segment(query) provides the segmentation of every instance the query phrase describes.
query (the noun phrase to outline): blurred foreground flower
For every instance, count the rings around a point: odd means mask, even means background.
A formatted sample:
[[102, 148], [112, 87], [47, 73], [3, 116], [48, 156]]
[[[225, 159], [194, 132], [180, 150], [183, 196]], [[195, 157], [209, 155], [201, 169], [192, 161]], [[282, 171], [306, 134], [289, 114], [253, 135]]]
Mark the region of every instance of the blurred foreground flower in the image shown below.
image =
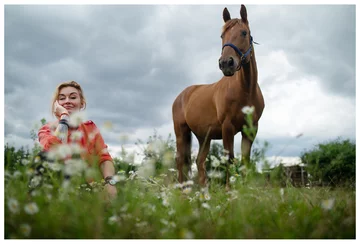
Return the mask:
[[79, 111], [81, 112], [72, 113], [69, 120], [69, 125], [72, 127], [77, 127], [86, 120], [86, 113], [83, 111]]
[[187, 195], [191, 193], [192, 189], [192, 188], [188, 186], [184, 188], [183, 188], [182, 192], [185, 194], [187, 194]]
[[154, 160], [151, 159], [147, 159], [139, 168], [137, 172], [137, 175], [141, 177], [148, 178], [149, 176], [153, 176], [155, 172], [155, 164]]
[[166, 207], [168, 207], [169, 206], [169, 202], [167, 197], [164, 197], [162, 200], [162, 205]]
[[199, 196], [199, 200], [202, 201], [208, 201], [212, 198], [211, 197], [208, 191], [208, 190], [207, 186], [206, 188], [202, 188], [201, 191], [201, 193], [197, 192], [194, 194], [197, 196]]
[[13, 178], [16, 178], [22, 175], [20, 171], [15, 171], [13, 174]]
[[21, 162], [23, 165], [27, 165], [31, 162], [27, 159], [22, 159]]
[[183, 183], [184, 188], [185, 187], [189, 187], [195, 184], [194, 183], [192, 180], [189, 180]]
[[113, 224], [117, 222], [118, 222], [119, 219], [118, 216], [114, 215], [110, 217], [109, 216], [108, 223], [108, 224], [112, 225]]
[[330, 198], [332, 199], [323, 200], [321, 204], [321, 207], [326, 210], [331, 210], [333, 208], [335, 200], [334, 198]]
[[79, 159], [69, 159], [65, 161], [65, 167], [64, 171], [65, 175], [75, 175], [80, 174], [87, 169], [87, 165], [83, 160]]
[[31, 215], [35, 214], [39, 212], [39, 209], [36, 203], [32, 202], [34, 203], [30, 203], [26, 205], [25, 205], [24, 209], [26, 213]]
[[29, 184], [30, 189], [31, 188], [34, 188], [38, 186], [38, 184], [39, 186], [42, 180], [42, 177], [40, 176], [34, 176], [31, 180]]
[[210, 205], [208, 203], [204, 202], [203, 204], [202, 202], [202, 207], [206, 209], [210, 209]]
[[254, 106], [248, 107], [250, 106], [246, 106], [242, 108], [242, 112], [245, 114], [249, 115], [253, 113], [255, 109]]
[[30, 225], [25, 223], [26, 224], [21, 224], [19, 229], [20, 229], [21, 234], [26, 237], [28, 237], [30, 235], [31, 231], [31, 227]]
[[174, 155], [172, 151], [166, 151], [163, 156], [163, 162], [164, 166], [169, 167], [173, 165], [174, 163]]
[[215, 170], [210, 170], [208, 173], [208, 177], [211, 178], [221, 178], [223, 177], [223, 173], [219, 171]]
[[112, 130], [113, 129], [113, 125], [111, 121], [105, 121], [103, 125], [103, 128], [107, 130]]
[[115, 175], [114, 174], [113, 179], [117, 182], [125, 181], [126, 180], [126, 176], [122, 174], [120, 175]]
[[12, 198], [8, 200], [8, 207], [10, 211], [10, 212], [14, 213], [18, 213], [19, 211], [20, 210], [18, 201], [15, 199]]
[[220, 163], [221, 162], [217, 159], [219, 158], [217, 158], [213, 155], [210, 156], [211, 162], [211, 166], [215, 168], [219, 167]]
[[80, 131], [74, 131], [70, 136], [71, 141], [80, 141], [83, 136], [83, 133]]

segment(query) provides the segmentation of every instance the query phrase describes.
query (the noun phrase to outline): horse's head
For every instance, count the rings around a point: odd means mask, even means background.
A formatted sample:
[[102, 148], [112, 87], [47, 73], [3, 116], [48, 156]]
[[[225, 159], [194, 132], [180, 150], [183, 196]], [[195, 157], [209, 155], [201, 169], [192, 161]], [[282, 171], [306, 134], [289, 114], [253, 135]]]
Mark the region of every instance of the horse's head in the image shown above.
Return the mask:
[[225, 23], [223, 27], [221, 38], [222, 38], [222, 52], [221, 56], [219, 60], [219, 67], [222, 71], [225, 76], [232, 76], [236, 71], [240, 70], [242, 65], [248, 63], [250, 60], [250, 55], [252, 47], [252, 38], [250, 32], [246, 9], [244, 5], [241, 5], [240, 13], [241, 19], [231, 19], [229, 11], [225, 7], [223, 13], [223, 18]]

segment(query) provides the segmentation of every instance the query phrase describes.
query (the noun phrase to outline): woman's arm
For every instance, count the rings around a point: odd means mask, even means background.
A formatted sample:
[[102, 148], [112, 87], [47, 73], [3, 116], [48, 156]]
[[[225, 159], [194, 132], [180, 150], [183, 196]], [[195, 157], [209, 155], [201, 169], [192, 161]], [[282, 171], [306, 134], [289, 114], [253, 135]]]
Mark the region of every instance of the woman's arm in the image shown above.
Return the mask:
[[68, 126], [69, 120], [69, 115], [65, 114], [63, 114], [60, 119], [59, 123], [56, 130], [55, 131], [55, 136], [56, 136], [60, 139], [62, 143], [67, 143], [68, 139], [68, 132], [69, 124]]
[[67, 143], [68, 136], [69, 118], [69, 112], [62, 106], [56, 101], [54, 104], [54, 112], [56, 116], [59, 120], [59, 124], [56, 129], [55, 134], [63, 143]]
[[115, 169], [114, 165], [112, 161], [106, 161], [104, 162], [100, 165], [100, 166], [102, 174], [104, 179], [109, 176], [114, 176], [115, 174]]
[[[68, 126], [65, 124], [61, 124], [59, 123], [56, 128], [55, 132], [50, 129], [51, 125], [47, 124], [40, 128], [38, 132], [38, 136], [40, 145], [42, 145], [43, 149], [46, 151], [50, 150], [52, 146], [63, 143], [67, 143], [68, 130]], [[68, 116], [63, 114], [60, 118], [68, 121]]]
[[[104, 179], [109, 176], [111, 177], [115, 175], [115, 170], [114, 165], [112, 161], [104, 161], [100, 166]], [[107, 185], [106, 183], [105, 188], [109, 195], [110, 199], [114, 199], [117, 195], [117, 190], [115, 186], [108, 184]]]
[[[99, 162], [101, 171], [104, 179], [107, 177], [111, 177], [115, 175], [115, 169], [112, 158], [107, 149], [107, 146], [104, 141], [100, 132], [96, 127], [96, 125], [92, 122], [91, 122], [94, 127], [93, 126], [93, 131], [97, 132], [94, 138], [95, 142], [95, 151], [97, 155]], [[115, 186], [106, 183], [105, 187], [111, 199], [115, 198], [117, 194], [117, 191]]]
[[51, 126], [48, 124], [47, 124], [40, 128], [40, 129], [38, 132], [38, 136], [40, 145], [42, 146], [45, 151], [49, 151], [50, 150], [52, 146], [59, 144], [63, 143], [62, 142], [58, 137], [54, 135], [50, 128]]
[[68, 135], [68, 129], [69, 115], [68, 111], [63, 107], [58, 104], [57, 100], [54, 105], [54, 112], [56, 116], [59, 120], [59, 123], [54, 133], [53, 134], [51, 130], [49, 124], [45, 125], [39, 130], [38, 135], [39, 141], [45, 151], [47, 151], [54, 145], [60, 144], [63, 143], [67, 143]]

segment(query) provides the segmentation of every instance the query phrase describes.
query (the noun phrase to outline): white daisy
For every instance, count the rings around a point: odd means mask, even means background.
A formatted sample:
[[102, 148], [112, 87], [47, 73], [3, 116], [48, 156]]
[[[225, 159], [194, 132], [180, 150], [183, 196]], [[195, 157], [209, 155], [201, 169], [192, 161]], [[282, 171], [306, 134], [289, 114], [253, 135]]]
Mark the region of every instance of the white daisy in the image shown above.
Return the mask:
[[183, 193], [188, 195], [189, 194], [191, 193], [192, 189], [191, 187], [185, 187], [182, 191]]
[[39, 209], [36, 203], [32, 202], [33, 203], [26, 204], [24, 208], [24, 209], [26, 213], [31, 215], [35, 214], [39, 212]]
[[335, 199], [334, 198], [330, 198], [332, 199], [323, 200], [321, 204], [321, 207], [326, 210], [331, 210], [333, 208], [335, 201]]
[[15, 171], [12, 176], [14, 177], [12, 178], [19, 178], [17, 177], [21, 176], [21, 172], [19, 171]]
[[169, 202], [167, 198], [163, 198], [162, 203], [163, 206], [168, 207], [169, 206]]
[[173, 152], [169, 151], [165, 152], [163, 156], [163, 160], [162, 160], [164, 165], [167, 167], [172, 166], [174, 162], [174, 156]]
[[23, 165], [27, 165], [31, 162], [27, 159], [22, 159], [21, 162]]
[[117, 182], [125, 181], [126, 180], [126, 176], [124, 175], [115, 175], [113, 176], [113, 180], [115, 180]]
[[29, 237], [28, 236], [30, 235], [31, 231], [31, 227], [30, 225], [25, 223], [26, 224], [21, 224], [19, 228], [19, 229], [23, 236]]
[[80, 141], [83, 136], [83, 133], [80, 131], [75, 131], [71, 133], [70, 138], [72, 141]]
[[210, 209], [210, 205], [208, 203], [204, 202], [203, 204], [202, 202], [202, 207], [206, 209]]
[[208, 177], [211, 178], [222, 178], [223, 175], [222, 172], [214, 170], [212, 170], [208, 172]]
[[76, 175], [81, 173], [87, 169], [87, 165], [83, 160], [79, 159], [68, 159], [70, 160], [66, 160], [65, 165], [64, 171], [65, 175]]
[[109, 216], [108, 223], [111, 225], [115, 223], [118, 222], [119, 219], [118, 216], [114, 215], [110, 217]]
[[215, 157], [216, 158], [212, 159], [211, 166], [215, 168], [216, 168], [220, 166], [220, 161]]
[[77, 127], [82, 123], [85, 121], [86, 121], [86, 115], [84, 111], [79, 111], [81, 112], [72, 113], [69, 120], [69, 125], [72, 127]]
[[8, 207], [10, 211], [10, 212], [14, 213], [18, 213], [20, 209], [18, 201], [15, 199], [12, 198], [8, 200]]
[[253, 113], [255, 109], [254, 106], [248, 107], [250, 106], [246, 106], [242, 108], [242, 112], [245, 114], [249, 115]]

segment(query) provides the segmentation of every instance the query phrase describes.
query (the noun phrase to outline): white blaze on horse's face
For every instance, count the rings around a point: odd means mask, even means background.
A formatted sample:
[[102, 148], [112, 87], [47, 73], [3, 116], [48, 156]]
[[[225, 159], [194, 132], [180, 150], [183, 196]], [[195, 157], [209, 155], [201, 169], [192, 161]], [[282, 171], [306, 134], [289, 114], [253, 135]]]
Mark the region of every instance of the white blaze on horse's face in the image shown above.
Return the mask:
[[219, 60], [219, 67], [222, 71], [225, 76], [232, 76], [236, 71], [240, 70], [242, 65], [249, 62], [251, 55], [245, 55], [251, 46], [250, 36], [250, 32], [248, 24], [246, 10], [244, 6], [240, 12], [242, 19], [231, 19], [228, 11], [225, 7], [223, 14], [223, 17], [225, 22], [221, 36], [222, 40], [222, 52], [221, 56]]

